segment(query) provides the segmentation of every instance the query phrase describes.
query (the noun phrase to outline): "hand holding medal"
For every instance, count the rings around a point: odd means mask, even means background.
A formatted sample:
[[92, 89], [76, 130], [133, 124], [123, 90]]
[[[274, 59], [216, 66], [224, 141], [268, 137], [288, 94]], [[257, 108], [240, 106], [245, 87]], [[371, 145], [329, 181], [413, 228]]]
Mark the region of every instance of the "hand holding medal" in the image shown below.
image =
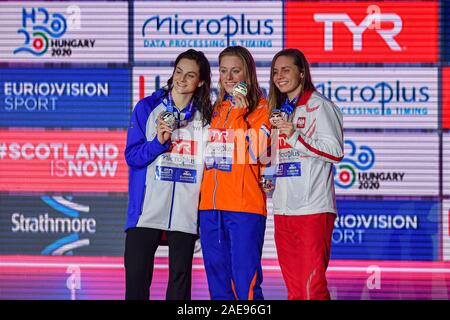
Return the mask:
[[273, 110], [270, 116], [269, 120], [271, 124], [274, 128], [277, 128], [278, 124], [282, 121], [287, 121], [287, 117], [286, 114], [281, 111], [281, 109], [273, 109]]
[[173, 112], [166, 111], [162, 113], [160, 119], [165, 122], [165, 124], [173, 130], [175, 129], [176, 124], [176, 120], [175, 116]]
[[242, 81], [241, 81], [234, 86], [232, 96], [233, 94], [232, 103], [236, 108], [248, 108], [248, 102], [246, 98], [247, 92], [248, 94], [247, 86], [246, 82]]
[[160, 143], [163, 144], [169, 140], [170, 138], [171, 140], [171, 135], [175, 127], [176, 120], [175, 117], [172, 112], [166, 112], [168, 111], [164, 112], [158, 116], [157, 131], [157, 137]]
[[279, 133], [287, 136], [289, 139], [295, 131], [294, 125], [291, 120], [295, 109], [296, 105], [297, 98], [291, 101], [286, 97], [286, 101], [282, 104], [280, 108], [273, 109], [273, 110], [269, 119], [270, 122], [274, 128], [279, 129]]

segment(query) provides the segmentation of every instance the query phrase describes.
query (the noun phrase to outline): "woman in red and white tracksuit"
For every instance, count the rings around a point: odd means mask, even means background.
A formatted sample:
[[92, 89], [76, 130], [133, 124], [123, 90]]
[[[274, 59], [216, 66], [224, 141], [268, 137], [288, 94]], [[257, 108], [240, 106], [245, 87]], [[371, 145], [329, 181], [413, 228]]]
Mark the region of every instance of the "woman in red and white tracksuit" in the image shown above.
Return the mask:
[[278, 129], [271, 132], [278, 136], [276, 171], [276, 182], [273, 198], [275, 233], [275, 239], [280, 266], [288, 291], [288, 299], [330, 299], [325, 273], [328, 266], [333, 226], [337, 213], [335, 197], [333, 164], [343, 160], [343, 127], [342, 114], [336, 105], [316, 91], [312, 81], [308, 62], [302, 52], [296, 49], [285, 49], [276, 54], [272, 61], [269, 100], [271, 108], [281, 109], [285, 117], [276, 121], [271, 120], [273, 127]]

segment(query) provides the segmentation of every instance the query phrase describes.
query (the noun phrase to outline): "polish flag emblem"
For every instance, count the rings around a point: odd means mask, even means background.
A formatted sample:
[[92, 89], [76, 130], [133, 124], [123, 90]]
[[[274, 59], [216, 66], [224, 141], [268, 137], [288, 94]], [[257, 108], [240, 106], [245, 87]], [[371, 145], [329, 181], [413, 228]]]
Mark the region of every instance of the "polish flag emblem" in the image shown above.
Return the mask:
[[306, 117], [299, 117], [297, 120], [297, 125], [296, 123], [297, 128], [305, 128], [306, 121]]

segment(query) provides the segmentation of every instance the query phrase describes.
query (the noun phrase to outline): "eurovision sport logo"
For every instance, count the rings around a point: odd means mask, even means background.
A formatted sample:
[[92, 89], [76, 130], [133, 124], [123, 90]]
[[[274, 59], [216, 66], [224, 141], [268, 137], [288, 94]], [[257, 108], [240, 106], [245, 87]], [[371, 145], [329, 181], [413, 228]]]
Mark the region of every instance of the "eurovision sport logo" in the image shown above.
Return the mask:
[[129, 70], [116, 68], [71, 68], [67, 69], [59, 68], [0, 68], [0, 127], [18, 127], [75, 128], [126, 128], [128, 124], [130, 115], [130, 81]]
[[407, 260], [414, 261], [437, 260], [438, 256], [439, 237], [438, 210], [439, 206], [437, 201], [391, 200], [337, 200], [337, 206], [339, 215], [335, 221], [332, 237], [333, 248], [332, 259], [381, 260]]

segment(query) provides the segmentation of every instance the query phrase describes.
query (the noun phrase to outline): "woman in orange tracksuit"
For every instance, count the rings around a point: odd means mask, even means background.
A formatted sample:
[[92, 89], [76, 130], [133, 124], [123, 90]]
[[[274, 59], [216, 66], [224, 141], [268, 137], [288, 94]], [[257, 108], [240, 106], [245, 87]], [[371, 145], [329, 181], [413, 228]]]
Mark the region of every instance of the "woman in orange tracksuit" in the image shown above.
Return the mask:
[[[205, 170], [201, 187], [200, 212], [200, 236], [205, 267], [211, 299], [240, 300], [264, 300], [261, 287], [262, 279], [261, 259], [266, 221], [266, 196], [259, 183], [263, 158], [269, 145], [270, 128], [268, 102], [262, 97], [262, 92], [257, 81], [255, 63], [249, 51], [239, 46], [225, 48], [219, 55], [220, 72], [219, 95], [216, 102], [208, 137], [208, 144], [206, 148]], [[245, 81], [247, 92], [236, 92], [235, 87]]]

